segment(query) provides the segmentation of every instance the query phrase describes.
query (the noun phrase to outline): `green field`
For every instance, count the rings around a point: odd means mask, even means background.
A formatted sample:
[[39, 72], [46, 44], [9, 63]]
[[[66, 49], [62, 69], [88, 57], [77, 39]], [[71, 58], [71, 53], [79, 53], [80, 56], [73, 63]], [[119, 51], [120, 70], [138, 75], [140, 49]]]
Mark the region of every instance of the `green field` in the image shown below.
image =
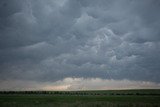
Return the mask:
[[25, 91], [11, 92], [0, 92], [0, 107], [160, 107], [160, 90], [112, 90], [110, 91], [31, 91], [23, 92]]

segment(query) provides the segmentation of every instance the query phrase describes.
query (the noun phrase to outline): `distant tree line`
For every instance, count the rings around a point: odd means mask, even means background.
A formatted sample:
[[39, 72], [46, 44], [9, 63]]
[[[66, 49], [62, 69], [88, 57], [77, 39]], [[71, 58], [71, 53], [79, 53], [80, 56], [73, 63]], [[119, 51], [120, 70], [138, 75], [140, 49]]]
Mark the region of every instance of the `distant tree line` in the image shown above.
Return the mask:
[[127, 96], [132, 95], [143, 96], [147, 95], [154, 96], [160, 96], [160, 93], [138, 93], [140, 92], [133, 93], [129, 93], [125, 92], [121, 93], [112, 92], [110, 93], [100, 92], [96, 91], [98, 92], [83, 91], [0, 91], [0, 94], [10, 94], [8, 95], [13, 94], [37, 94], [37, 95], [41, 94], [56, 95], [70, 95], [85, 96], [89, 95], [104, 96], [108, 95], [113, 96], [125, 96], [129, 95]]

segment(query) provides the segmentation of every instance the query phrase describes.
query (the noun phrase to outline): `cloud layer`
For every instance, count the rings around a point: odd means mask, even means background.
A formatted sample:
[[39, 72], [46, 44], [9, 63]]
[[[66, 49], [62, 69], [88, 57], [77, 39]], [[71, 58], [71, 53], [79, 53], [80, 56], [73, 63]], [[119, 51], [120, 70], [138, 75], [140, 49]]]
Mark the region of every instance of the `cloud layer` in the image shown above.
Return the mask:
[[46, 82], [28, 81], [12, 80], [2, 81], [1, 84], [0, 90], [14, 90], [18, 91], [31, 90], [56, 90], [61, 91], [65, 90], [67, 91], [84, 90], [116, 90], [133, 89], [158, 89], [160, 88], [160, 84], [158, 83], [151, 82], [139, 81], [121, 80], [116, 80], [110, 79], [112, 80], [97, 78], [87, 78], [89, 79], [81, 78], [63, 78], [65, 79], [54, 82]]
[[8, 80], [17, 80], [28, 81], [28, 80], [40, 82], [54, 82], [68, 77], [79, 78], [96, 78], [107, 79], [122, 80], [124, 79], [138, 81], [143, 81], [160, 82], [160, 29], [160, 16], [159, 12], [160, 8], [160, 1], [154, 0], [76, 0], [22, 0], [24, 1], [16, 0], [1, 0], [0, 3], [0, 80], [4, 82]]

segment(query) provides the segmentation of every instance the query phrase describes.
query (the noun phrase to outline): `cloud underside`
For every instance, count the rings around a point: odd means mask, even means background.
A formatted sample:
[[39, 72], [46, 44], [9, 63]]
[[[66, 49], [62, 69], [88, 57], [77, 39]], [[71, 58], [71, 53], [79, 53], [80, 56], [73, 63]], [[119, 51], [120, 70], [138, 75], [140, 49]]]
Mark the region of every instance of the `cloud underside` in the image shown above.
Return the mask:
[[[75, 0], [25, 0], [21, 1], [17, 0], [1, 0], [0, 3], [0, 81], [1, 79], [0, 85], [9, 80], [23, 81], [48, 82], [56, 82], [68, 77], [73, 78], [82, 78], [86, 79], [93, 78], [105, 79], [107, 79], [103, 81], [107, 82], [110, 80], [121, 81], [125, 80], [130, 81], [146, 81], [159, 83], [160, 81], [160, 30], [160, 16], [159, 12], [160, 8], [160, 1], [154, 0]], [[104, 86], [108, 86], [105, 83]], [[92, 81], [92, 79], [88, 81]]]
[[141, 81], [137, 81], [123, 80], [116, 80], [110, 79], [112, 80], [97, 78], [87, 78], [89, 79], [81, 78], [63, 78], [65, 79], [54, 82], [46, 82], [28, 81], [21, 81], [13, 80], [3, 81], [1, 84], [0, 90], [6, 91], [11, 90], [21, 91], [28, 90], [42, 90], [40, 91], [46, 90], [51, 91], [49, 90], [56, 91], [62, 91], [66, 90], [67, 91], [84, 90], [116, 90], [133, 89], [158, 89], [160, 88], [160, 84], [152, 82]]

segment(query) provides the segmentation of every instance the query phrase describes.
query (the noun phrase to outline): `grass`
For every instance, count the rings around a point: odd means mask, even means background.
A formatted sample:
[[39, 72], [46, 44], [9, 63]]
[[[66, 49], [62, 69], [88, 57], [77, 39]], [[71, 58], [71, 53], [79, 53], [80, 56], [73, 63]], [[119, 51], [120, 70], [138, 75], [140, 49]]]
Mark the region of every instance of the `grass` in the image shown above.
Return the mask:
[[47, 94], [26, 94], [18, 93], [10, 94], [6, 93], [4, 94], [0, 94], [0, 107], [160, 107], [160, 90], [118, 90], [113, 90], [111, 91], [71, 91], [66, 93], [66, 91], [62, 91], [57, 93], [57, 92], [58, 91]]

